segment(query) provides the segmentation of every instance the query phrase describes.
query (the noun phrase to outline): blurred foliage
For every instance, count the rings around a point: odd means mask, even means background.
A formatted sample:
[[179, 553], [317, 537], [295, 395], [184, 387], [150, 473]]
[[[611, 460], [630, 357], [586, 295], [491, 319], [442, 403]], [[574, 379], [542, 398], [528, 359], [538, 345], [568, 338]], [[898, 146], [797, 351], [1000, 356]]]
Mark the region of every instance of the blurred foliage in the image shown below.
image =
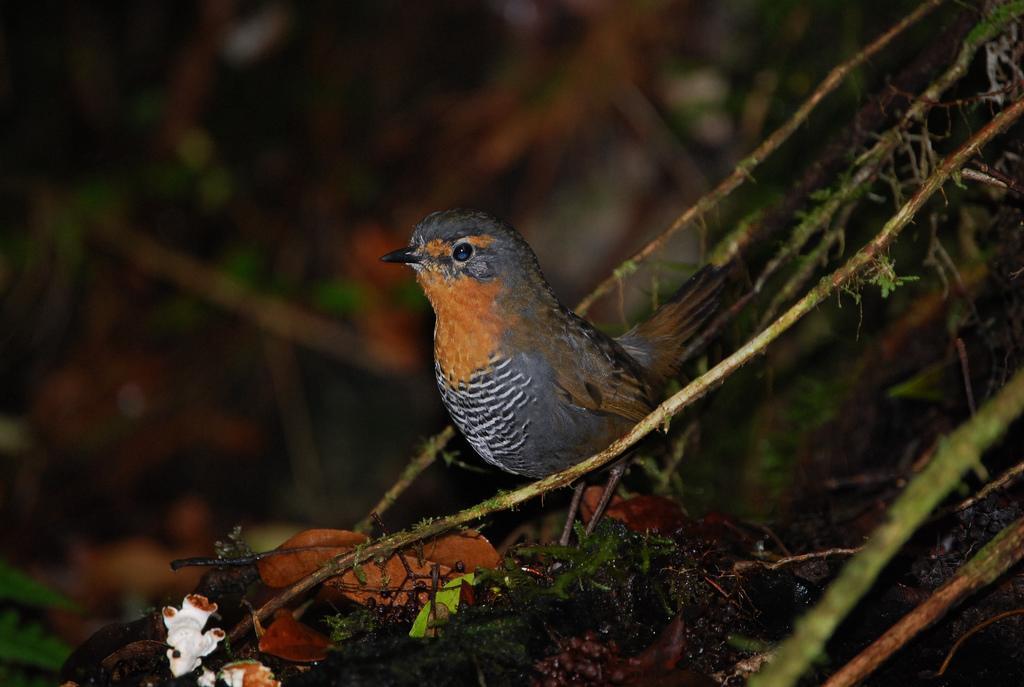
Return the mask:
[[[394, 480], [416, 443], [446, 423], [433, 383], [430, 309], [408, 272], [377, 263], [378, 256], [406, 243], [412, 225], [429, 211], [458, 205], [480, 207], [510, 220], [529, 238], [560, 297], [570, 304], [673, 218], [788, 116], [824, 75], [918, 3], [914, 2], [762, 2], [558, 0], [293, 2], [93, 2], [5, 4], [0, 11], [0, 153], [5, 161], [0, 218], [0, 513], [7, 523], [0, 540], [14, 562], [31, 560], [98, 616], [177, 598], [194, 581], [167, 573], [166, 560], [213, 551], [215, 535], [238, 523], [354, 523]], [[962, 411], [947, 373], [940, 396], [927, 383], [897, 386], [950, 359], [939, 335], [890, 366], [876, 364], [913, 311], [922, 311], [947, 279], [923, 264], [929, 238], [925, 232], [896, 246], [869, 289], [820, 309], [702, 405], [692, 440], [679, 441], [691, 418], [673, 423], [669, 442], [687, 448], [675, 484], [692, 510], [721, 509], [757, 517], [784, 512], [816, 462], [862, 470], [864, 453], [818, 440], [867, 408], [903, 421], [911, 404], [929, 402], [953, 416]], [[855, 74], [746, 185], [589, 314], [610, 331], [621, 331], [672, 289], [720, 238], [789, 192], [796, 177], [861, 104], [949, 24], [960, 8], [952, 3]], [[387, 516], [389, 529], [451, 510], [516, 483], [503, 475], [471, 473], [451, 462], [433, 467]], [[985, 229], [994, 210], [980, 201], [960, 228], [942, 238], [956, 265], [964, 266], [995, 251]], [[895, 201], [873, 193], [853, 211], [843, 235], [852, 247], [872, 235]], [[319, 349], [269, 333], [260, 318], [278, 318], [293, 335], [302, 328], [283, 306], [332, 328]], [[764, 302], [743, 312], [690, 373], [709, 365], [751, 333]], [[784, 240], [774, 236], [745, 255], [747, 267], [764, 263]], [[964, 193], [956, 191], [934, 221], [944, 229], [955, 224]], [[957, 332], [971, 313], [956, 301], [943, 331]], [[664, 451], [653, 441], [643, 448], [655, 477]], [[903, 425], [928, 437], [946, 420]], [[972, 114], [967, 107], [949, 126], [965, 129]], [[785, 282], [782, 274], [766, 283], [766, 300]], [[841, 244], [821, 262], [832, 267], [841, 259]], [[460, 459], [473, 464], [473, 451], [457, 442]], [[87, 627], [62, 630], [79, 640]], [[497, 517], [499, 533], [515, 524]]]
[[0, 559], [0, 601], [41, 608], [51, 608], [72, 609], [76, 606], [63, 595], [39, 583], [32, 578]]
[[13, 687], [44, 685], [52, 684], [57, 671], [70, 652], [70, 647], [36, 622], [26, 618], [28, 608], [47, 609], [72, 609], [76, 606], [64, 596], [42, 585], [0, 559], [0, 599], [6, 604], [0, 611], [0, 681]]

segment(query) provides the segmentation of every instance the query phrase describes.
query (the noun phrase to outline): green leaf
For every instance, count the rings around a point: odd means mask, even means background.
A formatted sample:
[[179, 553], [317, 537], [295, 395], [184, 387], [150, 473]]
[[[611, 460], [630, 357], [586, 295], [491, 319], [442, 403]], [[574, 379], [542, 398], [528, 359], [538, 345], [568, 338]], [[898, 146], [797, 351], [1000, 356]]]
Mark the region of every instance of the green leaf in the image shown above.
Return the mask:
[[33, 579], [0, 559], [0, 600], [9, 601], [23, 605], [44, 608], [59, 608], [71, 610], [77, 610], [77, 606], [71, 601], [62, 595], [37, 582]]
[[451, 614], [457, 612], [461, 595], [461, 587], [464, 582], [473, 585], [475, 581], [475, 573], [471, 573], [449, 580], [434, 596], [434, 601], [426, 603], [421, 609], [415, 620], [409, 633], [409, 637], [424, 638], [430, 626], [430, 620], [433, 609], [433, 603], [443, 604]]
[[70, 653], [70, 648], [61, 641], [45, 632], [37, 623], [23, 623], [21, 616], [16, 610], [11, 609], [0, 613], [0, 662], [8, 662], [51, 670], [59, 669]]

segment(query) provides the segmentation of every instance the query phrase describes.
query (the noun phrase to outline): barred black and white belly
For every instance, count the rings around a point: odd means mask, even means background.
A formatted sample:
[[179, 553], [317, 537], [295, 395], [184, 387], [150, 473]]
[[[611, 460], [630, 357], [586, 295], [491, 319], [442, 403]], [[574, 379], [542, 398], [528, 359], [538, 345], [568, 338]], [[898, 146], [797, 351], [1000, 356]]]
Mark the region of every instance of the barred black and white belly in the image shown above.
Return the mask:
[[476, 452], [487, 462], [507, 471], [519, 472], [524, 459], [523, 450], [529, 437], [530, 421], [524, 409], [536, 401], [530, 387], [531, 377], [517, 370], [510, 357], [492, 364], [489, 368], [475, 372], [468, 382], [461, 382], [455, 389], [450, 385], [439, 365], [435, 363], [435, 373], [443, 402], [456, 425]]

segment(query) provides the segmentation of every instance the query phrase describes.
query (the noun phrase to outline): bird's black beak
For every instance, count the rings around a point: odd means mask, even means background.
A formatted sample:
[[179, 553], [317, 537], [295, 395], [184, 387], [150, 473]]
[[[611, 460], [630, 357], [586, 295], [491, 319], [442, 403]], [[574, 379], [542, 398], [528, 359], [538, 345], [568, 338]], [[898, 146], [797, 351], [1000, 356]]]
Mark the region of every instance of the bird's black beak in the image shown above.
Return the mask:
[[394, 251], [383, 256], [379, 259], [384, 262], [414, 264], [419, 263], [424, 259], [416, 252], [417, 248], [411, 246]]

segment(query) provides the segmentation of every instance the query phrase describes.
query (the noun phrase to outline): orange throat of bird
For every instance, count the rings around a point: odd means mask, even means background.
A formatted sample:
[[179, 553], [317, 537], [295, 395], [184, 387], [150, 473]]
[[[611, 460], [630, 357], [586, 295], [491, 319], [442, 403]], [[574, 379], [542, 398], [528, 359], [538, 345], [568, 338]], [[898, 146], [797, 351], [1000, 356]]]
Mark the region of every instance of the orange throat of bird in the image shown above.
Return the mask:
[[501, 285], [496, 281], [482, 283], [466, 275], [450, 279], [437, 270], [424, 269], [418, 272], [416, 277], [432, 305], [436, 318], [434, 337], [434, 350], [435, 358], [450, 386], [457, 388], [460, 384], [467, 383], [474, 372], [487, 368], [498, 354], [501, 338], [511, 322], [499, 312], [497, 300]]

